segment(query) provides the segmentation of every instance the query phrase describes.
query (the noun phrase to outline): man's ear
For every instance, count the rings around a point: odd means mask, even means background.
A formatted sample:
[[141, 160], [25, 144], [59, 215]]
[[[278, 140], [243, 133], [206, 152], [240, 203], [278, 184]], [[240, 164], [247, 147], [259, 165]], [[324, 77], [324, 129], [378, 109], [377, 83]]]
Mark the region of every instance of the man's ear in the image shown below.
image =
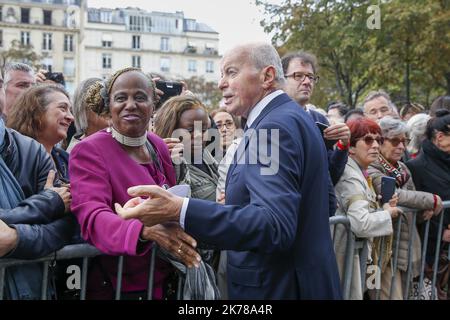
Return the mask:
[[275, 81], [276, 75], [276, 71], [274, 67], [275, 66], [267, 66], [262, 70], [261, 75], [263, 82], [263, 87], [264, 89], [268, 89], [272, 87]]

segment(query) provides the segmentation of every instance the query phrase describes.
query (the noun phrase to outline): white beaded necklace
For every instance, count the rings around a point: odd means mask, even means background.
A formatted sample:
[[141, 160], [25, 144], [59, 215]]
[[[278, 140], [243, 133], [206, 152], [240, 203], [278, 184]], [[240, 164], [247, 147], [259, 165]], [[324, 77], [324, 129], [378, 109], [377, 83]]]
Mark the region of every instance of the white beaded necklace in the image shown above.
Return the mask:
[[106, 131], [111, 132], [113, 138], [120, 143], [124, 145], [132, 147], [136, 147], [141, 146], [145, 144], [147, 140], [147, 130], [142, 136], [138, 137], [129, 137], [124, 135], [120, 133], [115, 129], [112, 126]]

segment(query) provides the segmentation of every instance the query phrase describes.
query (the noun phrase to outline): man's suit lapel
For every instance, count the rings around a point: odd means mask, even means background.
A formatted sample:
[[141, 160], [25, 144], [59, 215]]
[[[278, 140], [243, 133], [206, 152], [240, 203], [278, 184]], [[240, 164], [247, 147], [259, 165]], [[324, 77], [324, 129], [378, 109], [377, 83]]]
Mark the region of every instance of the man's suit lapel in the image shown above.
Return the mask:
[[230, 166], [227, 176], [226, 181], [226, 186], [228, 183], [229, 177], [231, 177], [238, 163], [244, 163], [240, 162], [244, 156], [249, 142], [253, 137], [256, 133], [256, 129], [261, 120], [265, 118], [271, 111], [282, 105], [290, 100], [289, 96], [287, 94], [283, 93], [274, 98], [262, 111], [258, 117], [254, 120], [249, 129], [245, 132], [244, 136], [239, 145], [234, 155], [233, 162]]

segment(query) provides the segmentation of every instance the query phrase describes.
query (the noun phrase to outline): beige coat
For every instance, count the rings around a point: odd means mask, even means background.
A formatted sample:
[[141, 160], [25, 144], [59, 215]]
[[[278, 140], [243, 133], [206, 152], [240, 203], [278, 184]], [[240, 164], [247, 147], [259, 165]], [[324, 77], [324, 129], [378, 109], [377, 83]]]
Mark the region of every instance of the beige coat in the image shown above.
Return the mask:
[[[398, 262], [398, 269], [403, 272], [407, 271], [408, 253], [408, 244], [410, 236], [412, 236], [412, 277], [419, 275], [421, 258], [421, 241], [416, 226], [412, 226], [413, 234], [409, 235], [414, 213], [413, 211], [406, 211], [403, 216], [400, 235]], [[397, 189], [396, 191], [399, 197], [398, 206], [411, 208], [415, 208], [419, 210], [432, 209], [434, 204], [434, 199], [431, 193], [416, 191], [410, 172], [406, 165], [400, 162], [400, 164], [410, 177], [401, 189]], [[385, 170], [380, 163], [377, 161], [372, 163], [368, 170], [371, 177], [375, 191], [379, 194], [381, 193], [381, 178], [387, 174]], [[417, 220], [421, 220], [421, 214], [418, 212]], [[394, 245], [396, 241], [396, 232], [394, 232]], [[394, 229], [395, 231], [398, 223], [394, 223]]]
[[[374, 237], [379, 237], [393, 234], [393, 228], [391, 216], [388, 211], [376, 211], [376, 195], [369, 186], [359, 166], [353, 159], [349, 158], [343, 174], [335, 187], [336, 196], [338, 204], [338, 208], [336, 212], [336, 216], [343, 215], [349, 217], [352, 232], [359, 238], [367, 238], [369, 253], [368, 257], [371, 257], [370, 251]], [[344, 272], [345, 254], [347, 239], [346, 232], [342, 225], [337, 225], [335, 231], [335, 250], [341, 279]], [[354, 254], [352, 281], [350, 299], [362, 299], [363, 294], [361, 280], [361, 272], [359, 262], [359, 253]]]

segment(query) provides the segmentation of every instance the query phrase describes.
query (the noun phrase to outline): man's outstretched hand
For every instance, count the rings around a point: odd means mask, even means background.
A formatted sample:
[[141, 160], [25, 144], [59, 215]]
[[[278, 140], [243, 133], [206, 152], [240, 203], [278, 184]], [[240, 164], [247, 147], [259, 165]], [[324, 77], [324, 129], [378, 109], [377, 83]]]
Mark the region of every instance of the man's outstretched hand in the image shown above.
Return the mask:
[[[115, 205], [115, 209], [118, 215], [125, 219], [138, 219], [146, 226], [150, 227], [162, 223], [170, 221], [174, 221], [178, 222], [183, 202], [183, 198], [174, 195], [159, 186], [151, 185], [142, 185], [129, 188], [128, 193], [129, 195], [134, 197], [127, 202], [123, 207], [117, 203]], [[142, 197], [149, 197], [146, 199], [142, 199]]]

